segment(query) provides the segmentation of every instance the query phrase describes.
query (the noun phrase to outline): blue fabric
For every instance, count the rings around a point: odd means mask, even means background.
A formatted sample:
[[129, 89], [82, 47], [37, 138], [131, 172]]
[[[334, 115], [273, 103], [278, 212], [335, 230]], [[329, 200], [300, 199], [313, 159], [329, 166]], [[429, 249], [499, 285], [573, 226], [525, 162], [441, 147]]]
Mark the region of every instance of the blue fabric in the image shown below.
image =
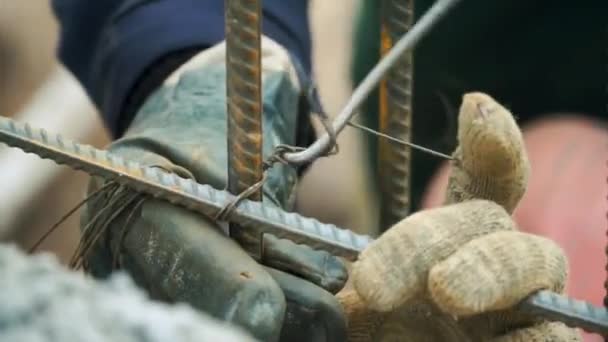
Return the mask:
[[[93, 1], [71, 0], [52, 0], [52, 6], [60, 24], [59, 59], [78, 79], [102, 114], [107, 127], [116, 135], [122, 107], [130, 91], [140, 76], [154, 61], [171, 52], [193, 47], [208, 47], [224, 40], [224, 0], [113, 0]], [[263, 0], [263, 33], [286, 48], [309, 75], [311, 66], [311, 46], [308, 22], [308, 0]]]

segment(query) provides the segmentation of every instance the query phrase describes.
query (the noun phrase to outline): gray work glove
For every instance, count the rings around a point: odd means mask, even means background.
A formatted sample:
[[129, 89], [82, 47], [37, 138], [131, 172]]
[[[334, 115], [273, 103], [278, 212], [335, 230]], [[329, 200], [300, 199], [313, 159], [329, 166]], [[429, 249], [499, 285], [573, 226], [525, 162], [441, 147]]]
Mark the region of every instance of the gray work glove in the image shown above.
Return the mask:
[[518, 231], [510, 215], [525, 191], [530, 169], [521, 133], [509, 111], [485, 94], [471, 93], [464, 96], [459, 116], [458, 146], [454, 155], [445, 206], [415, 213], [395, 225], [365, 250], [354, 265], [349, 284], [338, 295], [347, 313], [349, 322], [349, 341], [542, 341], [563, 342], [581, 340], [578, 332], [560, 323], [543, 321], [514, 311], [513, 307], [535, 291], [542, 289], [563, 293], [568, 271], [567, 257], [555, 243], [545, 238]]
[[[267, 236], [264, 242], [264, 265], [259, 264], [228, 236], [221, 226], [212, 219], [162, 201], [142, 196], [122, 188], [113, 187], [98, 179], [93, 179], [89, 193], [102, 189], [102, 193], [91, 201], [82, 220], [83, 242], [98, 234], [91, 253], [84, 256], [85, 265], [94, 275], [103, 277], [116, 268], [126, 269], [137, 283], [158, 299], [187, 303], [218, 318], [241, 326], [261, 341], [291, 340], [339, 340], [345, 337], [345, 321], [339, 304], [332, 294], [342, 289], [348, 274], [343, 263], [333, 255]], [[137, 112], [125, 135], [110, 145], [109, 150], [116, 155], [179, 174], [218, 189], [225, 189], [227, 176], [227, 137], [225, 45], [222, 43], [196, 55], [169, 77], [160, 88], [153, 92]], [[278, 144], [295, 145], [300, 114], [302, 95], [306, 93], [286, 50], [264, 37], [262, 62], [264, 154], [267, 158]], [[269, 172], [263, 188], [263, 199], [266, 204], [292, 211], [298, 174], [291, 166], [276, 165]]]

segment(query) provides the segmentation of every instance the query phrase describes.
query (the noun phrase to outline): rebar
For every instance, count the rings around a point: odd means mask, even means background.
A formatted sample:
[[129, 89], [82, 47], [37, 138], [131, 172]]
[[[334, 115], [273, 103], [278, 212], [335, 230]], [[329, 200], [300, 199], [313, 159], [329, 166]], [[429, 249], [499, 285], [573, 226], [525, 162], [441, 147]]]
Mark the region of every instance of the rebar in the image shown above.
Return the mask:
[[[407, 146], [386, 140], [378, 140], [378, 180], [380, 192], [380, 226], [384, 230], [409, 215], [411, 206], [410, 200], [411, 158], [411, 149]], [[413, 55], [411, 50], [402, 55], [389, 71], [380, 85], [379, 94], [380, 105], [379, 112], [379, 128], [380, 132], [404, 141], [411, 141], [412, 123], [412, 93]], [[382, 0], [381, 5], [381, 53], [384, 57], [393, 46], [394, 42], [409, 31], [414, 20], [414, 0]]]
[[[0, 117], [0, 142], [53, 161], [124, 186], [136, 191], [183, 207], [211, 218], [215, 216], [227, 204], [234, 200], [235, 196], [226, 191], [217, 190], [208, 185], [198, 184], [195, 180], [183, 178], [175, 174], [166, 172], [158, 168], [145, 166], [133, 161], [125, 160], [119, 156], [65, 139], [58, 135], [50, 135], [44, 130], [33, 129], [27, 124], [23, 125], [8, 118]], [[266, 206], [261, 202], [244, 199], [229, 215], [228, 220], [252, 232], [251, 236], [261, 236], [267, 233], [318, 249], [352, 260], [373, 241], [371, 237], [359, 234], [292, 213], [285, 212], [273, 206]], [[530, 313], [546, 319], [560, 321], [571, 327], [579, 327], [589, 332], [608, 335], [608, 313], [606, 308], [598, 307], [586, 302], [572, 299], [547, 291], [541, 291], [532, 295], [522, 302], [519, 308], [523, 313]]]
[[[261, 0], [225, 0], [226, 57], [227, 76], [226, 81], [228, 119], [227, 123], [228, 159], [228, 190], [236, 195], [244, 191], [262, 179], [263, 172], [262, 137], [261, 65]], [[253, 200], [262, 200], [261, 191], [256, 191], [249, 198]]]
[[[263, 172], [262, 92], [261, 87], [261, 25], [262, 11], [261, 0], [225, 0], [226, 60], [227, 75], [226, 80], [227, 102], [228, 190], [235, 195], [243, 193], [262, 180]], [[242, 244], [251, 239], [250, 231], [246, 230], [234, 223], [229, 223], [229, 235]], [[248, 195], [249, 200], [262, 201], [262, 193], [261, 188]], [[262, 258], [261, 254], [256, 257]]]
[[560, 321], [568, 326], [572, 328], [580, 328], [590, 333], [595, 333], [605, 337], [608, 336], [608, 311], [603, 307], [595, 306], [587, 302], [573, 299], [545, 290], [541, 290], [530, 296], [518, 306], [519, 310], [529, 315], [536, 315], [550, 321]]
[[[606, 83], [604, 91], [604, 97], [606, 100], [605, 109], [608, 114], [608, 26], [605, 33], [606, 44], [604, 57], [607, 64], [605, 66], [605, 75]], [[605, 308], [608, 308], [608, 241], [606, 241], [605, 248], [606, 264], [605, 266], [606, 276], [604, 284], [605, 294], [603, 302]], [[606, 195], [607, 210], [606, 213], [606, 234], [605, 238], [608, 238], [608, 192]], [[608, 157], [608, 142], [605, 147], [607, 152], [606, 154]], [[608, 177], [606, 177], [606, 185], [608, 190]], [[605, 336], [604, 341], [608, 342], [608, 336]], [[606, 166], [608, 171], [608, 159], [606, 159]]]
[[454, 160], [454, 157], [441, 152], [430, 149], [423, 146], [419, 145], [406, 141], [398, 139], [389, 135], [384, 134], [380, 132], [359, 124], [352, 122], [347, 123], [349, 126], [360, 130], [368, 134], [376, 136], [376, 137], [389, 140], [395, 143], [410, 147], [410, 148], [419, 150], [420, 151], [436, 157], [448, 160]]
[[[35, 154], [44, 159], [49, 159], [77, 170], [82, 170], [88, 174], [97, 176], [159, 199], [181, 206], [211, 218], [215, 217], [226, 205], [233, 202], [236, 196], [228, 192], [215, 189], [208, 185], [202, 185], [191, 179], [183, 178], [175, 174], [166, 172], [158, 168], [144, 166], [134, 161], [127, 161], [119, 156], [65, 139], [58, 135], [50, 135], [45, 130], [34, 129], [27, 124], [20, 124], [9, 118], [0, 117], [0, 142]], [[371, 237], [357, 234], [344, 229], [293, 213], [289, 213], [273, 206], [263, 205], [262, 202], [243, 199], [227, 216], [227, 221], [240, 225], [251, 236], [261, 239], [263, 234], [267, 233], [318, 249], [352, 260], [372, 241]], [[258, 250], [249, 252], [257, 254]]]
[[[362, 104], [393, 65], [400, 60], [402, 54], [410, 50], [436, 26], [461, 0], [437, 0], [432, 6], [420, 19], [393, 47], [366, 76], [362, 82], [356, 88], [346, 105], [336, 117], [332, 124], [335, 133], [339, 134], [351, 119]], [[286, 161], [294, 165], [308, 164], [331, 149], [331, 140], [328, 134], [324, 133], [321, 137], [314, 142], [311, 146], [304, 150], [299, 152], [287, 153], [283, 156]]]

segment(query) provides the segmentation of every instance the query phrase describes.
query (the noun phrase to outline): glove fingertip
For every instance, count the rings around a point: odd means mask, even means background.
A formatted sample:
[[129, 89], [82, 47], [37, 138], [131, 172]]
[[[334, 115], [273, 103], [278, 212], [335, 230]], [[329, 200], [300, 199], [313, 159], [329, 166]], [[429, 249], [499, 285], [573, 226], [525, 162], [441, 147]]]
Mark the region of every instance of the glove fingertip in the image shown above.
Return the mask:
[[496, 202], [512, 213], [526, 191], [530, 172], [530, 164], [524, 144], [522, 133], [510, 111], [488, 95], [483, 93], [473, 92], [464, 95], [459, 115], [458, 147], [454, 154], [457, 161], [454, 165], [449, 181], [448, 190], [446, 195], [448, 203], [453, 203], [472, 198], [485, 198]]

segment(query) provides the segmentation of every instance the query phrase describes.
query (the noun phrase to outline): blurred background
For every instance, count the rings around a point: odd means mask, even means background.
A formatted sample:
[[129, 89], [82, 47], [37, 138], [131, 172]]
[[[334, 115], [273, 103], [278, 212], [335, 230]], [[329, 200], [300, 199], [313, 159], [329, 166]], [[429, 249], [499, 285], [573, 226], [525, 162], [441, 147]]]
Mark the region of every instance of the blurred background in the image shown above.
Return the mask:
[[[94, 108], [75, 79], [57, 63], [55, 56], [58, 27], [48, 1], [0, 0], [0, 115], [14, 118], [99, 148], [109, 143], [108, 136]], [[47, 230], [84, 197], [87, 175], [5, 146], [0, 146], [0, 241], [15, 241], [25, 248], [29, 247]], [[360, 232], [365, 232], [375, 225], [376, 202], [371, 195], [368, 171], [364, 166], [363, 157], [366, 142], [359, 132], [347, 129], [339, 138], [340, 154], [319, 160], [300, 183], [298, 212]], [[314, 47], [314, 62], [321, 98], [329, 113], [336, 113], [349, 97], [351, 90], [350, 76], [351, 38], [357, 1], [347, 0], [324, 1], [315, 0], [310, 7]], [[69, 219], [41, 245], [40, 250], [53, 251], [65, 264], [77, 244], [79, 213]], [[330, 25], [333, 30], [322, 30]]]

